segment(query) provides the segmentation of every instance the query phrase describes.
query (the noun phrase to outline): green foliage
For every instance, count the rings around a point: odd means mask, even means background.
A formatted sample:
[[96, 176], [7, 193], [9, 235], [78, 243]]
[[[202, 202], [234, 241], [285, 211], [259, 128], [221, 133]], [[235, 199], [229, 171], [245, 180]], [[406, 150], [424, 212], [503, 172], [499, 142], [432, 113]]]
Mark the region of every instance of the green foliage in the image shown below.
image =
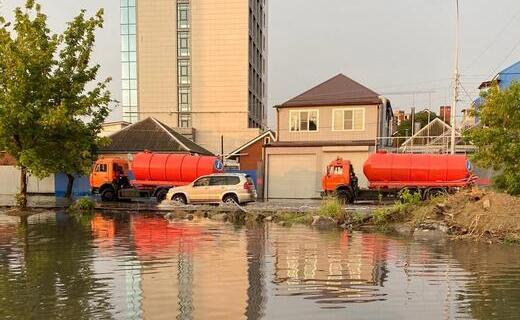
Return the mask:
[[6, 151], [14, 157], [21, 168], [26, 168], [31, 175], [42, 178], [56, 172], [63, 172], [68, 174], [87, 173], [96, 157], [97, 149], [107, 141], [98, 137], [102, 124], [109, 113], [110, 93], [107, 89], [110, 78], [94, 84], [100, 65], [90, 66], [90, 60], [95, 41], [95, 30], [103, 26], [103, 10], [99, 11], [94, 17], [86, 18], [84, 10], [69, 23], [67, 28], [62, 35], [52, 34], [47, 25], [47, 18], [41, 11], [41, 6], [34, 1], [28, 0], [24, 9], [16, 7], [13, 27], [3, 23], [5, 19], [0, 16], [0, 149]]
[[494, 178], [494, 183], [497, 188], [506, 192], [512, 195], [520, 195], [520, 150], [520, 82], [515, 82], [506, 90], [499, 90], [498, 86], [494, 86], [483, 96], [485, 103], [472, 113], [480, 119], [479, 126], [466, 131], [464, 134], [465, 139], [476, 146], [477, 150], [472, 159], [477, 165], [486, 168], [492, 168], [501, 173]]
[[81, 198], [77, 200], [76, 199], [75, 206], [76, 208], [82, 210], [92, 210], [95, 208], [95, 204], [94, 201], [89, 198], [84, 197], [86, 198]]
[[319, 215], [324, 217], [328, 217], [336, 219], [340, 219], [344, 217], [344, 212], [342, 206], [340, 202], [337, 198], [329, 198], [324, 200], [320, 206], [319, 211]]
[[418, 204], [422, 201], [421, 194], [418, 192], [411, 193], [409, 189], [404, 189], [399, 192], [399, 199], [401, 204], [410, 205], [414, 205]]
[[365, 221], [365, 215], [359, 212], [354, 212], [351, 217], [352, 223], [355, 225], [360, 225], [364, 223]]
[[287, 212], [282, 213], [278, 214], [276, 220], [285, 222], [289, 224], [311, 224], [313, 220], [313, 216], [309, 213]]

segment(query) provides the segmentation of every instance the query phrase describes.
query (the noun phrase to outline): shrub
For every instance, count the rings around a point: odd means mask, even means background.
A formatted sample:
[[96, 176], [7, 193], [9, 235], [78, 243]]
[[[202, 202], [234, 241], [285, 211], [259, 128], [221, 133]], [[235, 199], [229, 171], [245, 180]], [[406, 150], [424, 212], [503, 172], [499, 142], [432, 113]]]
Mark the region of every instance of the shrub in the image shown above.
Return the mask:
[[328, 198], [330, 199], [325, 199], [322, 203], [319, 209], [319, 215], [324, 217], [328, 217], [336, 219], [340, 219], [344, 217], [343, 207], [342, 206], [338, 199], [334, 198]]
[[75, 201], [73, 205], [72, 204], [72, 209], [83, 211], [91, 211], [95, 209], [95, 203], [89, 198], [88, 198], [84, 197], [86, 198], [81, 198]]
[[413, 193], [409, 191], [411, 190], [405, 189], [404, 189], [399, 192], [399, 199], [402, 204], [409, 205], [415, 205], [420, 203], [422, 199], [420, 194], [419, 192], [415, 192]]

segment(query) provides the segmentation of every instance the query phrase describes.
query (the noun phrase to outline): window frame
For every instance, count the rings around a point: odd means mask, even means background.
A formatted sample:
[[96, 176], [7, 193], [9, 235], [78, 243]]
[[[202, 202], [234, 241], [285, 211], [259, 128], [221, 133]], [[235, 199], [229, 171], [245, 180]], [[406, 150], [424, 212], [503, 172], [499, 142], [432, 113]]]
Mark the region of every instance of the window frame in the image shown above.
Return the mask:
[[[333, 132], [361, 132], [366, 130], [366, 108], [358, 107], [349, 107], [345, 108], [338, 108], [332, 109], [332, 125], [331, 127]], [[352, 111], [352, 129], [345, 129], [344, 121], [345, 121], [344, 115], [344, 111]], [[342, 111], [343, 113], [343, 129], [337, 129], [335, 128], [336, 112], [338, 111]], [[355, 124], [355, 111], [358, 111], [361, 110], [363, 115], [362, 118], [362, 128], [360, 129], [355, 129], [354, 122]]]
[[[289, 110], [289, 132], [291, 133], [306, 132], [311, 133], [315, 133], [320, 131], [319, 128], [320, 118], [319, 109], [299, 109], [297, 110]], [[316, 112], [316, 130], [309, 130], [310, 124], [310, 117], [308, 117], [307, 121], [308, 127], [307, 125], [307, 130], [301, 130], [301, 118], [300, 114], [303, 112], [307, 112], [309, 114], [312, 112]], [[298, 113], [298, 130], [292, 130], [292, 114], [294, 113]]]

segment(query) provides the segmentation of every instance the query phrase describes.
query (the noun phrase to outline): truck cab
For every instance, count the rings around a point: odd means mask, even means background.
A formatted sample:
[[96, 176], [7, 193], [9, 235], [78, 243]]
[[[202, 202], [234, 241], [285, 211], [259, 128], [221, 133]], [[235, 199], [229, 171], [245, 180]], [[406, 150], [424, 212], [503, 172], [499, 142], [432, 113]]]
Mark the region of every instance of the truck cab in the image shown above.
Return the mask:
[[325, 175], [322, 178], [322, 196], [336, 196], [341, 201], [347, 203], [353, 203], [357, 196], [359, 188], [358, 187], [358, 180], [354, 172], [353, 166], [350, 161], [339, 158], [330, 163], [327, 167]]
[[128, 178], [129, 166], [126, 160], [115, 158], [101, 158], [95, 163], [91, 172], [90, 179], [91, 190], [93, 194], [100, 194], [104, 201], [111, 201], [117, 199], [117, 190], [121, 188], [123, 184], [128, 184], [129, 182]]

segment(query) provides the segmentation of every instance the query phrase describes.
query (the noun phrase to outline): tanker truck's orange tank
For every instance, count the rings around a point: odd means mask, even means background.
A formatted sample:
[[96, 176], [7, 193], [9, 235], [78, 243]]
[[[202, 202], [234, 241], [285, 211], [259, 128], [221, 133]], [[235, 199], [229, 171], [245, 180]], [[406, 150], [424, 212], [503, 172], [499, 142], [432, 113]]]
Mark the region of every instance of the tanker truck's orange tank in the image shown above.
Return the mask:
[[470, 181], [472, 177], [472, 169], [471, 164], [465, 155], [414, 154], [395, 154], [383, 152], [379, 152], [370, 156], [364, 165], [364, 173], [370, 183], [369, 187], [373, 189], [385, 189], [413, 187], [461, 187], [467, 185]]
[[134, 155], [131, 170], [137, 183], [144, 182], [168, 182], [176, 186], [185, 185], [190, 183], [201, 176], [222, 172], [223, 167], [221, 162], [217, 157], [207, 156], [194, 156], [183, 154], [162, 154], [145, 152]]

